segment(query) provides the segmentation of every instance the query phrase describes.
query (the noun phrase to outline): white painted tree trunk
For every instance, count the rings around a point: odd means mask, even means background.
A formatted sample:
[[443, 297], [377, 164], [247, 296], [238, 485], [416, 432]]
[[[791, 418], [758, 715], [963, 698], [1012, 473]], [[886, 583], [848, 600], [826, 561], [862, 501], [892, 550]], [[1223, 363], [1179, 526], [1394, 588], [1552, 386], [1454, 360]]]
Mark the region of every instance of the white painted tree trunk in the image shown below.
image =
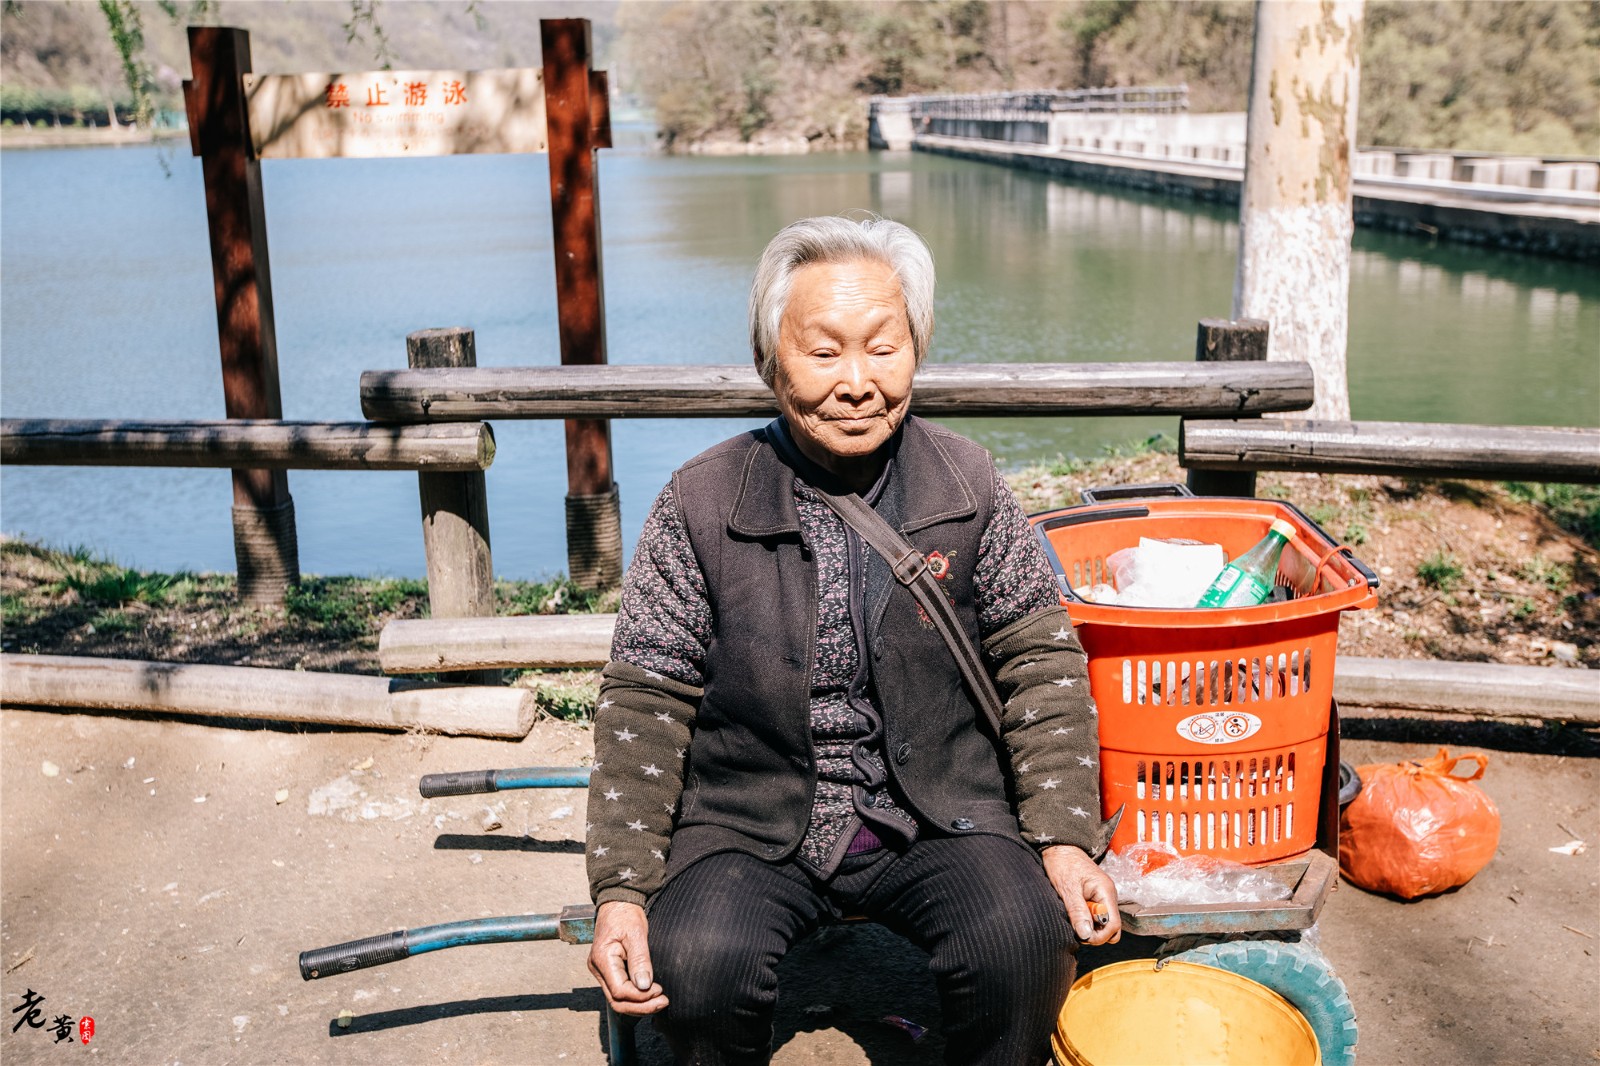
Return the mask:
[[1359, 80], [1360, 37], [1364, 0], [1257, 0], [1247, 139], [1247, 163], [1241, 198], [1240, 248], [1232, 317], [1266, 319], [1271, 325], [1269, 358], [1309, 362], [1315, 374], [1317, 397], [1308, 417], [1348, 421], [1350, 412], [1346, 367], [1349, 270], [1352, 229], [1351, 172]]

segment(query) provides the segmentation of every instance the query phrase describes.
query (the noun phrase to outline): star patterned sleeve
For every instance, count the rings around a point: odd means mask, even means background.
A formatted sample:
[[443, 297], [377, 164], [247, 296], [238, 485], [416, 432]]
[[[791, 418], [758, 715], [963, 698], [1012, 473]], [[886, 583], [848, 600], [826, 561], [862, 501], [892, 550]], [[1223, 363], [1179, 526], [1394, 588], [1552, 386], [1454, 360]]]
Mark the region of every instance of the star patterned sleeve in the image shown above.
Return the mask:
[[686, 756], [701, 690], [626, 663], [613, 661], [605, 668], [595, 720], [595, 756], [588, 794], [586, 837], [586, 862], [592, 898], [597, 905], [614, 899], [643, 905], [663, 884], [670, 838], [683, 788]]
[[1060, 596], [1053, 573], [1019, 503], [999, 472], [995, 469], [992, 482], [993, 504], [992, 517], [980, 540], [974, 578], [980, 632], [985, 638], [1037, 611], [1059, 604]]
[[705, 586], [671, 485], [660, 494], [648, 518], [625, 579], [609, 664], [605, 668], [594, 722], [595, 752], [588, 797], [586, 836], [586, 862], [593, 902], [623, 901], [644, 904], [663, 884], [669, 842], [683, 788], [685, 762], [702, 689], [702, 674], [711, 621]]
[[1039, 848], [1063, 844], [1077, 846], [1097, 860], [1104, 851], [1108, 836], [1100, 819], [1098, 712], [1090, 695], [1086, 658], [1065, 609], [1058, 605], [1032, 613], [987, 638], [983, 649], [1004, 705], [1002, 732], [1010, 757], [1018, 815], [1024, 839]]

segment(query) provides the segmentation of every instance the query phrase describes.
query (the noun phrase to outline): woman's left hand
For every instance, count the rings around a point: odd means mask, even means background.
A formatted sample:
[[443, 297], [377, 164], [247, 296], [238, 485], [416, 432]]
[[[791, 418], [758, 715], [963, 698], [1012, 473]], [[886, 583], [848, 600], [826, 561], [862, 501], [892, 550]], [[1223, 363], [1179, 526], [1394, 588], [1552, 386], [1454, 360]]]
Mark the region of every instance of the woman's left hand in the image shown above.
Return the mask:
[[[1121, 923], [1114, 882], [1082, 849], [1068, 844], [1045, 848], [1041, 855], [1047, 875], [1065, 905], [1069, 920], [1081, 942], [1092, 946], [1120, 940]], [[1103, 926], [1096, 926], [1091, 908], [1091, 903], [1110, 920]]]

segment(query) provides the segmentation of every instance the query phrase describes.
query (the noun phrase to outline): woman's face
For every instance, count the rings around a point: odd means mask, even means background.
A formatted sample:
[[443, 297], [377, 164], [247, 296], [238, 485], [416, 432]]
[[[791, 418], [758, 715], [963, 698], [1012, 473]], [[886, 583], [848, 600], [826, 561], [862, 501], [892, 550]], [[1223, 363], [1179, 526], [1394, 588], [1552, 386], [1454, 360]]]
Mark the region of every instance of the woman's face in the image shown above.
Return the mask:
[[837, 474], [851, 476], [874, 464], [867, 462], [896, 431], [909, 407], [916, 358], [900, 285], [891, 267], [877, 261], [808, 264], [795, 274], [779, 330], [773, 390], [797, 444], [809, 459]]

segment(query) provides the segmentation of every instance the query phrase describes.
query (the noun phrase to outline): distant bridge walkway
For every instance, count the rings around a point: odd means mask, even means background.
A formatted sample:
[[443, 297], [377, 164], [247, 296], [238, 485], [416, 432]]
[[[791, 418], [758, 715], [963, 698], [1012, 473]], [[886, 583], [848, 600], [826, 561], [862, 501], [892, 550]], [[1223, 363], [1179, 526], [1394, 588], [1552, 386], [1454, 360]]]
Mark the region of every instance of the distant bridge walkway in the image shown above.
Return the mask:
[[[873, 98], [868, 133], [875, 148], [920, 150], [1046, 172], [1071, 179], [1103, 182], [1196, 198], [1237, 202], [1245, 163], [1246, 113], [1189, 113], [1186, 86]], [[1600, 259], [1600, 158], [1511, 156], [1490, 153], [1368, 147], [1357, 152], [1353, 165], [1354, 213], [1359, 224], [1582, 259]]]

